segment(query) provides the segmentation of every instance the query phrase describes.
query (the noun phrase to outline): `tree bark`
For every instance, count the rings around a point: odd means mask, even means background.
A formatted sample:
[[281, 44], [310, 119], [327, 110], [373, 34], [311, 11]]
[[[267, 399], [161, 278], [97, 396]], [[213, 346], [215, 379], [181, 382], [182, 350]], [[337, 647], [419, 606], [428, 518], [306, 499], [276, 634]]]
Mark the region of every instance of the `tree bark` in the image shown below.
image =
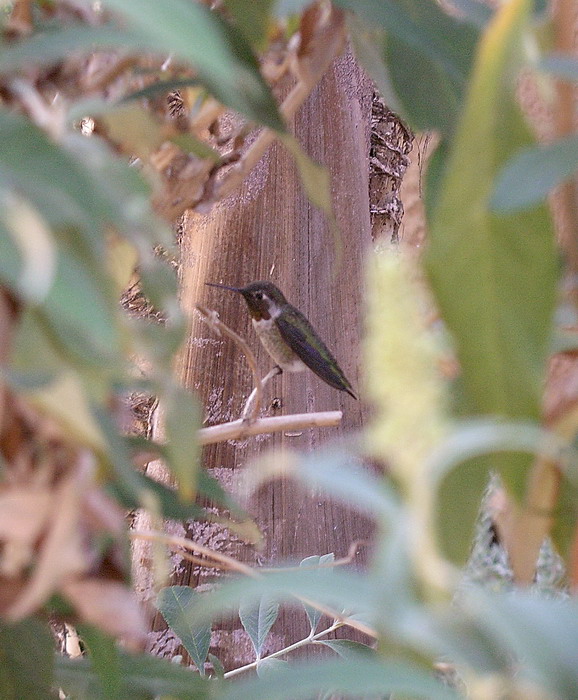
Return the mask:
[[[191, 333], [177, 369], [183, 383], [200, 397], [209, 425], [237, 419], [252, 385], [250, 370], [236, 345], [228, 339], [216, 339], [194, 311], [196, 302], [217, 310], [225, 323], [249, 341], [264, 375], [273, 365], [253, 331], [243, 299], [233, 293], [203, 285], [207, 281], [239, 286], [261, 279], [274, 281], [284, 292], [288, 300], [304, 312], [335, 355], [355, 389], [360, 390], [360, 343], [362, 332], [362, 277], [364, 257], [371, 243], [368, 160], [372, 87], [349, 52], [337, 59], [298, 114], [294, 126], [296, 136], [312, 158], [328, 167], [331, 175], [334, 209], [343, 237], [343, 262], [336, 275], [336, 256], [333, 238], [323, 214], [311, 206], [302, 188], [292, 157], [277, 143], [269, 150], [237, 193], [215, 206], [210, 215], [186, 214], [182, 242], [182, 306], [193, 316]], [[193, 538], [247, 562], [270, 566], [288, 559], [299, 562], [304, 556], [334, 552], [337, 558], [345, 555], [353, 541], [369, 539], [372, 526], [357, 514], [287, 480], [263, 486], [246, 505], [264, 534], [264, 549], [259, 553], [214, 525], [195, 523], [189, 528]], [[299, 374], [282, 374], [266, 386], [263, 407], [267, 415], [342, 409], [344, 418], [340, 427], [255, 437], [207, 446], [203, 452], [203, 464], [233, 493], [237, 492], [244, 465], [269, 449], [291, 449], [307, 452], [360, 428], [365, 411], [363, 403], [333, 389], [309, 371]], [[214, 633], [212, 650], [229, 670], [254, 660], [250, 644], [237, 619]], [[266, 653], [288, 645], [306, 636], [309, 630], [304, 612], [281, 615], [273, 630]], [[172, 583], [199, 586], [214, 579], [216, 573], [184, 562], [174, 576]], [[160, 630], [163, 621], [156, 620], [155, 627]]]

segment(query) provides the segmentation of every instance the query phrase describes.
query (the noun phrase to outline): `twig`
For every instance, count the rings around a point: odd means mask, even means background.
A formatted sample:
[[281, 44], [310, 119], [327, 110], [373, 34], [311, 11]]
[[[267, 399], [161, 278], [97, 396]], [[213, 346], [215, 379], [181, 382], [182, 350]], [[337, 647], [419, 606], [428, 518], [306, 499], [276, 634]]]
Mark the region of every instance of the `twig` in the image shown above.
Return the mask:
[[186, 538], [173, 535], [169, 535], [158, 531], [153, 531], [131, 530], [129, 534], [132, 539], [142, 539], [153, 542], [162, 542], [168, 545], [172, 545], [193, 551], [204, 555], [224, 564], [228, 570], [233, 570], [253, 578], [258, 578], [259, 574], [255, 569], [229, 556], [192, 540]]
[[260, 662], [264, 660], [279, 657], [306, 645], [318, 643], [319, 639], [333, 632], [344, 625], [340, 622], [334, 622], [330, 627], [315, 634], [311, 634], [307, 637], [294, 643], [289, 646], [270, 654], [262, 659], [260, 658], [253, 662], [225, 673], [223, 678], [230, 678], [257, 667]]
[[254, 385], [254, 390], [251, 396], [254, 396], [254, 404], [251, 419], [256, 419], [261, 407], [262, 399], [262, 382], [259, 375], [256, 358], [250, 347], [245, 340], [220, 320], [216, 311], [210, 310], [202, 305], [196, 303], [195, 307], [200, 313], [202, 318], [212, 330], [220, 336], [223, 333], [232, 339], [240, 347], [246, 358], [253, 375]]
[[[241, 417], [244, 421], [247, 418], [257, 395], [257, 385], [255, 387], [249, 396], [247, 400], [244, 408]], [[270, 381], [274, 377], [279, 375], [282, 371], [279, 366], [275, 366], [260, 380], [261, 390], [263, 390], [268, 381]], [[255, 417], [253, 410], [253, 418]]]
[[51, 106], [48, 105], [42, 96], [32, 84], [22, 79], [18, 78], [10, 81], [9, 89], [20, 101], [26, 112], [37, 126], [44, 130], [57, 140], [61, 137], [64, 130], [64, 109], [56, 103]]
[[328, 411], [312, 413], [294, 414], [286, 416], [277, 416], [258, 419], [249, 425], [242, 419], [201, 429], [197, 432], [197, 440], [200, 445], [206, 445], [229, 440], [242, 438], [259, 434], [299, 430], [317, 427], [331, 427], [339, 425], [342, 418], [342, 411]]
[[[306, 566], [284, 567], [283, 570], [284, 572], [313, 570], [333, 568], [350, 564], [355, 557], [358, 548], [363, 544], [367, 544], [367, 540], [355, 540], [349, 547], [347, 555], [339, 559], [321, 564], [319, 564], [312, 566]], [[263, 573], [274, 573], [280, 569], [262, 567], [258, 570]]]
[[[344, 16], [342, 12], [333, 8], [324, 25], [317, 28], [319, 33], [324, 33], [325, 42], [319, 36], [317, 42], [309, 41], [308, 47], [313, 46], [314, 51], [304, 57], [295, 56], [295, 61], [298, 65], [305, 59], [308, 65], [296, 84], [280, 106], [280, 112], [287, 122], [293, 117], [323, 76], [333, 60], [342, 50], [345, 39], [345, 31]], [[264, 129], [249, 148], [239, 162], [223, 179], [216, 189], [214, 195], [215, 200], [221, 200], [237, 188], [259, 161], [267, 149], [278, 136], [275, 132], [269, 129]]]
[[[262, 579], [262, 573], [258, 570], [231, 557], [192, 540], [182, 537], [167, 534], [157, 531], [149, 531], [133, 530], [129, 533], [131, 538], [162, 542], [168, 545], [173, 545], [202, 554], [224, 564], [230, 570], [236, 571], [254, 579]], [[315, 601], [298, 595], [293, 595], [297, 600], [316, 609], [334, 620], [334, 624], [341, 623], [377, 639], [377, 632], [369, 625], [349, 617]]]

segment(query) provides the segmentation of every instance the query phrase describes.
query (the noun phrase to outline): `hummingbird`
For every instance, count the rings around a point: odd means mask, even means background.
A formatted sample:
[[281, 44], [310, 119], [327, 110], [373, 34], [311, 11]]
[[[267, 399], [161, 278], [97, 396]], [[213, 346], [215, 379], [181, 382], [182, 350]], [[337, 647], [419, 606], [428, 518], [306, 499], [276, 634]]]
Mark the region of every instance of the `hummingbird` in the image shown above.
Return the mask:
[[206, 283], [207, 285], [221, 288], [240, 293], [244, 298], [252, 318], [252, 324], [264, 347], [281, 371], [294, 372], [304, 371], [307, 367], [329, 385], [348, 394], [357, 399], [348, 380], [335, 359], [303, 313], [289, 303], [281, 291], [269, 281], [258, 281], [239, 288], [213, 283]]

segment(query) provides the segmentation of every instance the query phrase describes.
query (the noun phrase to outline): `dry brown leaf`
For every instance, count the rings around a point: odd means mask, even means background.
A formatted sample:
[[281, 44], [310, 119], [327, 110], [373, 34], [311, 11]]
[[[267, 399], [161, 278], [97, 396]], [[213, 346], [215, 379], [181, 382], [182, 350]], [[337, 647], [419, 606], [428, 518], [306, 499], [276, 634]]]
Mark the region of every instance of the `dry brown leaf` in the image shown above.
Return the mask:
[[6, 612], [6, 617], [13, 621], [21, 619], [32, 613], [59, 585], [62, 580], [82, 571], [87, 567], [86, 557], [83, 552], [79, 522], [83, 497], [94, 471], [93, 456], [87, 452], [82, 452], [72, 470], [54, 491], [50, 516], [47, 521], [47, 534], [40, 547], [35, 567], [30, 578], [19, 597]]
[[69, 580], [63, 585], [61, 592], [70, 601], [84, 621], [92, 624], [111, 635], [122, 640], [135, 650], [144, 647], [148, 630], [148, 620], [144, 610], [138, 601], [135, 593], [121, 583], [104, 579], [90, 578]]
[[316, 4], [310, 6], [302, 15], [300, 26], [300, 42], [293, 67], [294, 71], [301, 81], [310, 87], [316, 85], [320, 78], [324, 74], [334, 57], [340, 53], [345, 45], [345, 24], [343, 11], [326, 5]]
[[23, 542], [29, 542], [37, 538], [44, 526], [52, 499], [52, 495], [48, 489], [29, 489], [17, 487], [0, 491], [0, 540], [17, 540]]
[[44, 527], [49, 513], [52, 497], [51, 493], [47, 489], [41, 490], [32, 490], [21, 488], [11, 488], [0, 494], [0, 540], [3, 544], [0, 562], [0, 572], [5, 575], [11, 577], [18, 575], [31, 561], [34, 551], [33, 545]]
[[84, 494], [83, 511], [83, 517], [91, 531], [96, 530], [102, 530], [119, 535], [124, 534], [126, 530], [125, 511], [121, 508], [117, 502], [102, 491], [96, 488], [91, 488]]

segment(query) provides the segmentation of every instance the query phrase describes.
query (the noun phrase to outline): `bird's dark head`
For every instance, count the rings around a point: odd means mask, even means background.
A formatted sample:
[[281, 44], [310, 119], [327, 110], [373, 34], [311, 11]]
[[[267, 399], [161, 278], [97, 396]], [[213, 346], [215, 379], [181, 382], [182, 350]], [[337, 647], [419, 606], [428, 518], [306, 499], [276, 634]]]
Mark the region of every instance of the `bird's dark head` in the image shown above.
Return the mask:
[[267, 281], [258, 281], [241, 288], [231, 287], [213, 283], [205, 283], [211, 286], [219, 287], [242, 294], [248, 306], [251, 315], [255, 320], [269, 319], [278, 315], [280, 309], [288, 303], [281, 291], [273, 284]]

